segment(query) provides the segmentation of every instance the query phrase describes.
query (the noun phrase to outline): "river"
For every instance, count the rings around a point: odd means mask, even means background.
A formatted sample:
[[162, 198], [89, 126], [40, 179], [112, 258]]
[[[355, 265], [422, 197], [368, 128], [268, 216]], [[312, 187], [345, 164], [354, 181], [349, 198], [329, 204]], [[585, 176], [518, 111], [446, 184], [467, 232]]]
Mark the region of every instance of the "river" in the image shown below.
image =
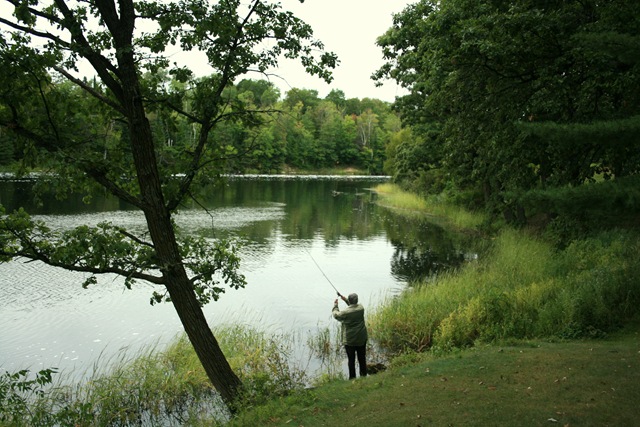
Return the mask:
[[[381, 302], [399, 292], [417, 275], [427, 276], [465, 261], [465, 251], [448, 232], [433, 224], [402, 219], [374, 203], [376, 195], [371, 188], [387, 179], [366, 177], [273, 177], [229, 177], [226, 183], [205, 189], [198, 202], [184, 207], [175, 218], [183, 232], [214, 238], [232, 238], [240, 247], [241, 271], [247, 278], [247, 288], [228, 291], [219, 300], [206, 305], [205, 313], [211, 326], [240, 322], [273, 332], [310, 334], [333, 324], [330, 313], [335, 295], [334, 286], [343, 294], [356, 292], [367, 309], [374, 310]], [[141, 283], [130, 291], [125, 288], [122, 279], [114, 276], [101, 277], [97, 285], [84, 289], [80, 286], [85, 275], [19, 259], [0, 264], [0, 368], [9, 371], [55, 367], [74, 380], [90, 374], [97, 368], [151, 346], [162, 347], [183, 330], [171, 304], [149, 305], [153, 287]], [[110, 197], [95, 198], [87, 205], [79, 195], [60, 202], [51, 194], [45, 194], [40, 203], [34, 201], [33, 181], [0, 179], [0, 203], [9, 211], [22, 206], [36, 218], [45, 221], [50, 227], [63, 229], [83, 224], [93, 225], [106, 220], [142, 233], [146, 228], [142, 214]]]

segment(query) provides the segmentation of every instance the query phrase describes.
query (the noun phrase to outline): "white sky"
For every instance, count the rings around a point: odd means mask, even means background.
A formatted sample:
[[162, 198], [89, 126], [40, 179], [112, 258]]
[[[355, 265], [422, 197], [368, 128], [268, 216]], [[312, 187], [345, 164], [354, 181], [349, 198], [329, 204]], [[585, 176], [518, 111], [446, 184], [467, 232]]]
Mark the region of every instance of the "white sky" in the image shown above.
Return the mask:
[[312, 27], [314, 32], [314, 38], [321, 40], [325, 45], [325, 50], [335, 52], [341, 62], [333, 72], [334, 78], [330, 86], [317, 77], [306, 75], [301, 66], [283, 62], [277, 73], [287, 81], [271, 80], [281, 89], [283, 97], [290, 87], [305, 89], [316, 89], [319, 93], [322, 99], [333, 89], [342, 90], [347, 98], [374, 98], [392, 102], [396, 96], [406, 93], [393, 81], [387, 81], [382, 87], [376, 88], [374, 82], [370, 77], [383, 63], [382, 51], [374, 42], [392, 25], [392, 14], [401, 12], [408, 4], [414, 4], [419, 0], [305, 0], [303, 4], [296, 0], [280, 0], [284, 9], [289, 10]]
[[[307, 74], [299, 63], [289, 60], [282, 60], [279, 69], [273, 72], [282, 78], [272, 78], [271, 81], [280, 88], [283, 97], [290, 88], [313, 89], [318, 91], [319, 96], [323, 98], [333, 89], [342, 90], [347, 98], [375, 98], [390, 102], [394, 101], [396, 95], [406, 94], [394, 81], [388, 81], [381, 87], [377, 88], [370, 77], [383, 63], [381, 50], [374, 42], [392, 25], [392, 14], [401, 12], [408, 4], [415, 3], [419, 0], [305, 0], [303, 4], [298, 0], [272, 0], [280, 2], [284, 10], [289, 10], [312, 27], [315, 38], [323, 42], [326, 50], [337, 54], [340, 62], [338, 66], [333, 72], [334, 79], [330, 85], [325, 83], [322, 79]], [[203, 65], [198, 54], [184, 53], [190, 57], [185, 61], [194, 63], [195, 71]], [[175, 59], [185, 59], [180, 52], [174, 52]], [[248, 78], [261, 78], [257, 75], [249, 75]], [[3, 10], [0, 14], [6, 14], [8, 10]], [[85, 69], [81, 65], [81, 73]]]

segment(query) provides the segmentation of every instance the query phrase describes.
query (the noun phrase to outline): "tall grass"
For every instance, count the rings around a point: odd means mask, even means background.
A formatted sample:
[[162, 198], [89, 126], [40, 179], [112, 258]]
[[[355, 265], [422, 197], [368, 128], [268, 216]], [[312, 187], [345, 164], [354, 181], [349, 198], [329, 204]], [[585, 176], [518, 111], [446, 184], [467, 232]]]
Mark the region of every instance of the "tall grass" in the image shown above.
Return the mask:
[[379, 203], [380, 205], [400, 210], [405, 214], [420, 216], [429, 215], [444, 220], [455, 228], [464, 229], [474, 229], [486, 222], [487, 218], [483, 213], [472, 213], [452, 203], [449, 203], [443, 195], [435, 195], [429, 196], [425, 199], [416, 194], [403, 191], [397, 184], [389, 183], [377, 185], [374, 189], [381, 199]]
[[297, 360], [293, 355], [300, 342], [300, 337], [294, 334], [276, 334], [272, 332], [261, 331], [251, 327], [236, 324], [216, 333], [220, 344], [232, 368], [242, 379], [245, 393], [242, 405], [254, 405], [265, 401], [271, 398], [284, 395], [294, 390], [303, 388], [308, 382], [306, 371], [307, 365], [304, 360]]
[[316, 386], [343, 378], [343, 366], [344, 357], [342, 353], [343, 346], [338, 324], [335, 324], [331, 327], [326, 327], [317, 330], [315, 334], [311, 334], [307, 339], [307, 346], [310, 350], [313, 357], [320, 362], [320, 366], [317, 372], [311, 377], [311, 384]]
[[485, 258], [469, 264], [457, 273], [439, 277], [435, 281], [412, 289], [385, 304], [370, 316], [369, 322], [374, 338], [384, 346], [398, 352], [431, 348], [444, 349], [469, 346], [478, 341], [490, 341], [514, 338], [555, 337], [565, 338], [602, 335], [614, 329], [638, 313], [640, 298], [640, 240], [637, 232], [625, 231], [611, 231], [571, 244], [566, 250], [559, 252], [549, 244], [519, 231], [504, 230], [495, 240], [492, 248]]
[[424, 199], [415, 194], [401, 191], [398, 185], [391, 183], [386, 183], [375, 186], [374, 190], [382, 199], [381, 204], [391, 207], [412, 211], [417, 211], [424, 214], [427, 210], [427, 205]]
[[[189, 341], [182, 335], [164, 350], [152, 347], [141, 353], [109, 362], [109, 373], [96, 371], [87, 382], [74, 385], [52, 384], [50, 375], [39, 381], [27, 378], [27, 373], [0, 376], [0, 408], [5, 410], [0, 416], [0, 426], [19, 426], [85, 425], [98, 426], [183, 426], [222, 425], [228, 421], [229, 413], [218, 394], [212, 387]], [[308, 384], [305, 362], [292, 356], [294, 348], [299, 346], [299, 336], [269, 333], [241, 325], [218, 327], [215, 332], [219, 342], [229, 362], [244, 383], [244, 395], [239, 403], [239, 407], [249, 407], [302, 388]]]

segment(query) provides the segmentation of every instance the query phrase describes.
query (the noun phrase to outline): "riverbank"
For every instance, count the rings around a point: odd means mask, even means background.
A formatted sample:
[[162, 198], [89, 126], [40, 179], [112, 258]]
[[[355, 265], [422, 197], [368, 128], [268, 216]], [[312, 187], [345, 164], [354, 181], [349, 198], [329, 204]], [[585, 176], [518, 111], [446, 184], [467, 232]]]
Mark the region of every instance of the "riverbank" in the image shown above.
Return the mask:
[[[633, 405], [639, 396], [638, 363], [640, 359], [638, 309], [640, 305], [640, 241], [636, 230], [614, 230], [574, 243], [562, 251], [523, 231], [504, 229], [487, 239], [489, 248], [479, 259], [471, 259], [459, 270], [410, 284], [407, 290], [368, 314], [371, 338], [395, 354], [386, 372], [353, 381], [344, 381], [341, 369], [331, 368], [316, 378], [308, 378], [303, 363], [296, 367], [292, 355], [300, 345], [322, 350], [343, 362], [344, 357], [328, 333], [305, 343], [240, 327], [216, 332], [227, 357], [250, 393], [231, 425], [400, 425], [539, 425], [558, 422], [564, 425], [627, 425], [635, 414]], [[214, 395], [188, 342], [183, 339], [167, 351], [151, 352], [76, 390], [62, 389], [57, 393], [43, 394], [35, 410], [60, 424], [99, 425], [226, 425], [227, 416], [213, 413]], [[399, 197], [393, 203], [380, 191], [382, 205], [401, 205], [409, 215], [430, 215], [433, 206], [391, 187], [388, 192]], [[457, 228], [464, 228], [464, 223], [484, 224], [463, 211]], [[19, 379], [9, 380], [9, 385], [25, 385]], [[56, 424], [14, 423], [6, 425], [51, 425]], [[442, 209], [457, 210], [442, 203]]]
[[636, 229], [615, 229], [596, 232], [579, 240], [570, 241], [565, 248], [559, 249], [546, 239], [527, 231], [503, 227], [486, 238], [487, 246], [481, 259], [473, 260], [456, 271], [411, 284], [411, 291], [404, 293], [385, 304], [370, 317], [369, 324], [378, 343], [396, 353], [428, 350], [441, 351], [472, 346], [479, 342], [492, 342], [505, 339], [558, 338], [585, 338], [603, 336], [619, 328], [637, 315], [640, 302], [640, 236]]
[[[267, 425], [344, 426], [467, 425], [634, 425], [636, 421], [636, 403], [640, 395], [640, 322], [637, 310], [640, 292], [637, 283], [640, 249], [635, 230], [614, 230], [574, 243], [562, 251], [525, 231], [503, 229], [490, 239], [490, 247], [485, 258], [469, 263], [460, 271], [412, 284], [408, 291], [390, 301], [368, 317], [370, 330], [376, 341], [403, 356], [393, 358], [387, 371], [364, 379], [331, 382], [315, 389], [277, 400], [242, 413], [232, 421], [231, 426]], [[434, 205], [385, 183], [381, 192], [381, 204], [400, 209], [408, 215], [432, 215]], [[448, 210], [445, 220], [460, 228], [482, 224], [470, 214], [443, 204], [436, 209]]]
[[272, 401], [268, 404], [240, 414], [229, 426], [371, 426], [544, 426], [628, 426], [637, 424], [637, 403], [640, 398], [640, 323], [636, 322], [606, 339], [552, 342], [540, 340], [483, 345], [437, 357], [428, 353], [408, 355], [399, 359], [385, 372], [352, 381], [336, 381], [313, 390]]

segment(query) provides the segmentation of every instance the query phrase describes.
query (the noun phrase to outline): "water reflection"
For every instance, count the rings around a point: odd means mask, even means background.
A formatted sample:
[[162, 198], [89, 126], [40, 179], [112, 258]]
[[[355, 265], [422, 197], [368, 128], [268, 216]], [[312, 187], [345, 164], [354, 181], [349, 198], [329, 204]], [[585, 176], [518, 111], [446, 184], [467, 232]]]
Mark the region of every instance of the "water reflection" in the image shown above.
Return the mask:
[[71, 194], [65, 200], [60, 200], [53, 191], [36, 192], [34, 186], [36, 182], [35, 178], [25, 179], [9, 179], [5, 176], [0, 176], [0, 205], [4, 206], [8, 213], [21, 207], [31, 214], [45, 214], [68, 215], [99, 212], [110, 212], [122, 210], [133, 210], [134, 208], [114, 197], [106, 195], [92, 198], [90, 202], [86, 204], [82, 194]]
[[[378, 218], [373, 218], [376, 214], [376, 206], [371, 203], [376, 194], [369, 189], [385, 179], [343, 179], [331, 178], [303, 179], [271, 179], [267, 180], [234, 178], [229, 180], [226, 184], [207, 187], [203, 194], [203, 205], [211, 211], [227, 206], [240, 206], [263, 209], [282, 209], [283, 215], [282, 219], [278, 224], [282, 234], [291, 239], [313, 239], [320, 230], [328, 244], [341, 238], [354, 239], [367, 239], [384, 234], [384, 229]], [[240, 233], [251, 240], [268, 237], [273, 233], [273, 223], [264, 223], [258, 228], [252, 223], [250, 227], [241, 228]], [[216, 228], [214, 220], [211, 232], [219, 231], [224, 233], [225, 228]]]
[[391, 261], [391, 273], [399, 281], [406, 282], [410, 284], [434, 277], [443, 272], [458, 268], [466, 259], [475, 257], [471, 248], [472, 244], [465, 236], [453, 232], [427, 219], [421, 218], [420, 219], [401, 217], [388, 212], [384, 216], [385, 231], [394, 248], [394, 252]]
[[[248, 285], [245, 289], [226, 292], [220, 300], [205, 307], [205, 313], [212, 326], [232, 322], [240, 322], [269, 329], [306, 334], [333, 325], [330, 312], [335, 293], [314, 263], [314, 259], [342, 293], [357, 292], [370, 311], [390, 292], [397, 293], [409, 281], [459, 265], [463, 261], [464, 243], [444, 229], [424, 221], [413, 221], [399, 217], [375, 204], [375, 194], [369, 189], [385, 179], [291, 178], [266, 179], [261, 177], [253, 179], [234, 178], [204, 188], [196, 201], [186, 202], [175, 217], [181, 233], [198, 234], [213, 239], [230, 238], [240, 242], [241, 271], [247, 278]], [[11, 370], [54, 366], [85, 371], [101, 356], [105, 360], [125, 347], [134, 351], [151, 343], [168, 341], [183, 329], [171, 305], [148, 306], [152, 288], [143, 284], [125, 292], [121, 278], [109, 276], [87, 290], [80, 289], [83, 275], [15, 259], [0, 266], [0, 366]], [[10, 211], [21, 206], [51, 227], [61, 229], [110, 221], [144, 236], [146, 229], [143, 215], [111, 197], [96, 197], [86, 205], [78, 195], [61, 202], [48, 193], [42, 196], [43, 205], [35, 204], [31, 181], [0, 181], [0, 202]]]

